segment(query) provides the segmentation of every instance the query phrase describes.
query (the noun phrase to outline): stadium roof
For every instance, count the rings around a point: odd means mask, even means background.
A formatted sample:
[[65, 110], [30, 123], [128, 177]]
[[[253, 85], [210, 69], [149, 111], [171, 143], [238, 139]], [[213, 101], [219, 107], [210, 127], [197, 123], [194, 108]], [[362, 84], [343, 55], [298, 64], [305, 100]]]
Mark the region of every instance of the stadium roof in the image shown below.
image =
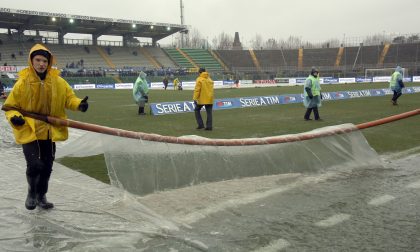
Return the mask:
[[[0, 28], [9, 29], [15, 29], [19, 31], [32, 30], [57, 32], [62, 34], [71, 33], [91, 34], [98, 37], [102, 35], [122, 36], [151, 38], [156, 41], [178, 32], [187, 32], [189, 26], [177, 24], [161, 23], [132, 20], [99, 17], [78, 15], [45, 12], [14, 9], [0, 7]], [[72, 24], [70, 20], [73, 20]]]

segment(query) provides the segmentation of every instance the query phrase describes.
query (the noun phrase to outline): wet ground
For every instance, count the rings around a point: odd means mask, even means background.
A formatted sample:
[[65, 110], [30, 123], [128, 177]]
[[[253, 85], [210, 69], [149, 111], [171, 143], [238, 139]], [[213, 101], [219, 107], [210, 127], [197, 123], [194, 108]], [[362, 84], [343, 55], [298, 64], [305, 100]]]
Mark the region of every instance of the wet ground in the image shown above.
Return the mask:
[[1, 156], [0, 171], [0, 251], [301, 251], [420, 251], [420, 155], [417, 150], [410, 155], [382, 156], [380, 165], [347, 169], [336, 169], [313, 174], [294, 173], [201, 184], [196, 186], [156, 193], [141, 197], [128, 194], [115, 187], [105, 184], [56, 163], [50, 183], [49, 200], [55, 203], [55, 208], [49, 211], [41, 210], [27, 211], [24, 206], [27, 187], [25, 177], [25, 164], [20, 147], [14, 144], [3, 118], [1, 118], [0, 147]]
[[[285, 187], [285, 177], [277, 177], [280, 186], [248, 195], [230, 204], [223, 201], [213, 212], [207, 209], [199, 210], [193, 215], [181, 217], [184, 222], [191, 223], [190, 235], [206, 244], [204, 250], [215, 251], [416, 251], [420, 250], [420, 169], [419, 165], [420, 155], [397, 160], [384, 160], [384, 167], [343, 172], [330, 172], [313, 176], [290, 176]], [[168, 249], [181, 247], [180, 251], [193, 251], [197, 249], [176, 240], [166, 239], [157, 239], [147, 244]]]

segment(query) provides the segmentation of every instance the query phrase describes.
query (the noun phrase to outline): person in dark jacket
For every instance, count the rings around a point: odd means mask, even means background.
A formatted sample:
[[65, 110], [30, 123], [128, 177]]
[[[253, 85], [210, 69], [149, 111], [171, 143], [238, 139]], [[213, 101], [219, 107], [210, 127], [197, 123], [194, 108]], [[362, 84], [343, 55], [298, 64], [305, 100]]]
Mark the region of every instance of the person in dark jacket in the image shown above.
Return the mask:
[[168, 77], [165, 76], [163, 80], [164, 89], [166, 90], [168, 86], [169, 80], [168, 81]]

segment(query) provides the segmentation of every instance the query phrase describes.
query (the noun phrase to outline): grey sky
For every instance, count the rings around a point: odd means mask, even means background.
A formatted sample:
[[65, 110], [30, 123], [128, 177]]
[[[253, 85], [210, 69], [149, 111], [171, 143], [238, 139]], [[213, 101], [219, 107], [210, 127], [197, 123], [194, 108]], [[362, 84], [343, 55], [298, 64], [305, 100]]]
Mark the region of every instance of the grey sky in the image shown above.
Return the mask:
[[[280, 0], [261, 0], [257, 1], [245, 0], [183, 0], [185, 9], [185, 23], [193, 28], [198, 29], [202, 36], [210, 41], [222, 32], [233, 35], [238, 31], [241, 39], [245, 43], [259, 34], [265, 39], [271, 38], [278, 39], [287, 39], [290, 35], [318, 42], [334, 38], [341, 39], [345, 37], [364, 37], [369, 35], [385, 33], [390, 34], [418, 34], [420, 21], [417, 17], [420, 6], [420, 0], [401, 0], [397, 1], [383, 0], [321, 0], [317, 1], [301, 0], [284, 1]], [[101, 17], [119, 18], [169, 23], [180, 23], [180, 13], [179, 0], [119, 0], [115, 1], [93, 0], [41, 0], [37, 1], [19, 0], [1, 0], [0, 7], [6, 7], [16, 9], [34, 10]]]

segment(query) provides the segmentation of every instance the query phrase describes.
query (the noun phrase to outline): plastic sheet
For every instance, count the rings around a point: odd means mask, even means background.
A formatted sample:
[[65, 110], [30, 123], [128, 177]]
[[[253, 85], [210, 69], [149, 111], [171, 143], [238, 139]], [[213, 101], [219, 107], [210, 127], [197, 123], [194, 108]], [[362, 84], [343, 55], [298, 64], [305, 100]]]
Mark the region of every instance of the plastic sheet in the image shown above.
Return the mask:
[[[359, 131], [300, 142], [270, 145], [229, 147], [225, 146], [191, 146], [142, 141], [88, 133], [71, 129], [69, 141], [57, 144], [57, 156], [86, 156], [104, 153], [113, 187], [55, 163], [47, 197], [55, 204], [55, 209], [48, 211], [39, 210], [27, 211], [24, 206], [27, 188], [25, 176], [25, 163], [20, 146], [16, 145], [3, 113], [0, 113], [0, 150], [2, 154], [0, 185], [0, 247], [6, 251], [191, 251], [210, 251], [217, 246], [219, 251], [247, 250], [240, 244], [233, 245], [211, 230], [201, 233], [192, 226], [214, 214], [229, 209], [238, 209], [267, 197], [310, 184], [316, 184], [334, 177], [337, 173], [350, 173], [352, 169], [363, 169], [367, 167], [382, 167], [381, 162], [375, 151], [369, 145]], [[255, 217], [245, 215], [241, 217], [244, 226]], [[353, 127], [351, 124], [336, 127]]]
[[[274, 144], [243, 146], [219, 146], [189, 145], [155, 142], [104, 135], [89, 132], [67, 144], [66, 148], [58, 149], [57, 157], [68, 156], [81, 157], [104, 153], [110, 179], [112, 184], [131, 193], [139, 195], [146, 195], [154, 192], [200, 184], [204, 182], [211, 182], [258, 176], [292, 173], [310, 173], [317, 172], [335, 167], [350, 167], [366, 166], [379, 163], [377, 154], [368, 144], [361, 132], [357, 130], [349, 133], [335, 134], [325, 137], [295, 142]], [[355, 128], [351, 123], [337, 126], [321, 128], [307, 133], [308, 135], [335, 130], [343, 131]], [[183, 138], [200, 138], [197, 136], [186, 136]]]

